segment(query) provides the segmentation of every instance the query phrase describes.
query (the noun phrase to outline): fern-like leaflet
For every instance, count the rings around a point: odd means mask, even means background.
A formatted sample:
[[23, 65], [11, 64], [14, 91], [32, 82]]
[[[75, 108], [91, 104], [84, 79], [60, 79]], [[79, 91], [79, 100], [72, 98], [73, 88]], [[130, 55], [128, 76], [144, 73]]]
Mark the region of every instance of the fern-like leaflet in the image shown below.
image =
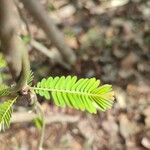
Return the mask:
[[3, 96], [8, 96], [11, 92], [11, 88], [4, 84], [1, 84], [0, 87], [0, 97]]
[[7, 127], [8, 129], [10, 125], [10, 121], [13, 109], [12, 108], [12, 107], [16, 100], [16, 98], [12, 100], [8, 100], [0, 104], [0, 131], [4, 131]]
[[27, 81], [27, 83], [30, 87], [32, 84], [32, 83], [34, 76], [32, 71], [30, 69], [30, 71]]
[[100, 80], [96, 80], [95, 78], [85, 79], [79, 79], [78, 81], [76, 76], [70, 77], [72, 76], [66, 76], [68, 77], [61, 76], [63, 77], [50, 77], [47, 79], [42, 79], [41, 82], [38, 82], [37, 86], [33, 87], [36, 93], [44, 97], [49, 100], [52, 96], [56, 105], [64, 107], [67, 106], [78, 109], [83, 110], [81, 111], [86, 110], [91, 113], [96, 113], [98, 108], [103, 111], [107, 110], [107, 109], [111, 108], [114, 100], [114, 93], [112, 90], [112, 86], [107, 84], [107, 85], [100, 86]]

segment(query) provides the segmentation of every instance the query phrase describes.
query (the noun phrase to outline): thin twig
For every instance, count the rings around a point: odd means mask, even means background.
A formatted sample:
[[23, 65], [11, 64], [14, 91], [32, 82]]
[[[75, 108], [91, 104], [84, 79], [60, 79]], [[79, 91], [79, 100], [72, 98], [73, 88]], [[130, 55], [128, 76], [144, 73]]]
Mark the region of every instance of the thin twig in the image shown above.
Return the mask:
[[[80, 117], [78, 116], [73, 116], [65, 114], [55, 113], [56, 114], [51, 113], [53, 114], [45, 115], [45, 124], [47, 125], [53, 123], [58, 123], [56, 122], [65, 123], [63, 122], [68, 123], [75, 123], [79, 121]], [[14, 112], [12, 115], [12, 121], [10, 122], [15, 123], [23, 123], [30, 122], [35, 118], [37, 117], [37, 114], [33, 113], [25, 112]]]
[[38, 150], [43, 150], [43, 146], [45, 133], [45, 127], [46, 127], [44, 113], [42, 109], [41, 105], [37, 100], [36, 102], [36, 106], [37, 112], [39, 115], [41, 119], [42, 117], [42, 125], [41, 134], [38, 147]]
[[40, 26], [45, 32], [52, 42], [58, 49], [62, 55], [64, 59], [68, 64], [68, 65], [72, 64], [71, 65], [75, 63], [76, 59], [76, 56], [72, 49], [66, 44], [63, 36], [62, 33], [61, 33], [53, 22], [53, 21], [47, 13], [42, 5], [41, 5], [39, 1], [35, 0], [21, 0], [25, 7], [31, 14], [39, 24]]
[[51, 51], [42, 44], [39, 42], [33, 39], [32, 38], [30, 42], [31, 46], [32, 46], [37, 50], [39, 51], [49, 58], [50, 58], [51, 62], [53, 63], [57, 63], [61, 65], [65, 68], [69, 70], [70, 70], [70, 66], [65, 62], [63, 61], [62, 57], [59, 52], [60, 51], [54, 50], [56, 51]]

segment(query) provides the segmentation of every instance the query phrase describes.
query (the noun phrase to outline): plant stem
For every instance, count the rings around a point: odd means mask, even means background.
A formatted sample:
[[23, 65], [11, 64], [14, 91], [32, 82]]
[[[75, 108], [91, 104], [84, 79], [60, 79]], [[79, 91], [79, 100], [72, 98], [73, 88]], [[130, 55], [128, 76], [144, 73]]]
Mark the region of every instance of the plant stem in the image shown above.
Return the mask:
[[[72, 90], [68, 90], [64, 89], [66, 90], [61, 89], [47, 88], [34, 87], [30, 87], [31, 89], [36, 90], [40, 90], [52, 92], [60, 92], [65, 93], [76, 94], [90, 96], [94, 97], [98, 97], [102, 98], [102, 97], [107, 95], [108, 93], [109, 92], [105, 93], [93, 93], [87, 92], [81, 91], [83, 92], [79, 91]], [[112, 95], [113, 97], [114, 93], [113, 90], [112, 92], [111, 90], [109, 93], [110, 97]]]
[[36, 100], [36, 105], [37, 111], [42, 119], [42, 124], [43, 122], [41, 132], [41, 136], [39, 141], [38, 150], [43, 150], [43, 146], [45, 133], [45, 125], [46, 127], [45, 120], [44, 113], [41, 107], [41, 104], [37, 101]]
[[23, 42], [19, 35], [20, 35], [20, 31], [18, 30], [20, 27], [20, 23], [19, 25], [20, 19], [20, 18], [17, 11], [16, 12], [16, 7], [13, 0], [0, 0], [0, 36], [2, 52], [3, 52], [8, 63], [9, 68], [13, 78], [16, 82], [16, 85], [10, 88], [8, 88], [9, 93], [13, 93], [13, 94], [24, 89], [27, 85], [27, 81], [30, 71], [30, 64], [28, 56], [27, 48], [25, 44]]

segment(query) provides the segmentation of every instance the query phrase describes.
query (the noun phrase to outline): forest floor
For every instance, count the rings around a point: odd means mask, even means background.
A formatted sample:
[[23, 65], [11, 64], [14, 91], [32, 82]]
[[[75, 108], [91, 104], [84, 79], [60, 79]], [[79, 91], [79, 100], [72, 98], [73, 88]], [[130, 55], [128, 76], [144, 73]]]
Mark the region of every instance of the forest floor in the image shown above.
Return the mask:
[[[44, 150], [131, 150], [150, 150], [150, 0], [123, 0], [118, 2], [117, 0], [104, 1], [94, 0], [73, 1], [65, 0], [60, 1], [58, 0], [42, 0], [48, 12], [54, 20], [60, 29], [65, 35], [65, 39], [68, 45], [73, 49], [77, 56], [77, 63], [69, 70], [60, 65], [53, 64], [45, 55], [32, 48], [30, 52], [31, 67], [35, 76], [35, 82], [44, 77], [60, 75], [76, 75], [79, 77], [95, 77], [101, 80], [102, 83], [108, 83], [112, 84], [115, 92], [116, 100], [112, 109], [105, 112], [100, 112], [96, 115], [92, 115], [85, 112], [82, 112], [66, 108], [58, 108], [51, 103], [45, 102], [40, 96], [39, 98], [43, 109], [47, 115], [49, 114], [54, 117], [59, 113], [59, 117], [58, 121], [46, 125], [46, 129], [44, 145]], [[27, 122], [23, 123], [12, 123], [11, 128], [0, 134], [0, 150], [36, 150], [39, 137], [39, 132], [32, 122]], [[29, 27], [34, 39], [41, 43], [51, 50], [55, 49], [51, 44], [47, 38], [31, 18], [29, 16]], [[28, 111], [22, 107], [18, 107], [18, 113], [23, 113]], [[67, 120], [68, 114], [73, 121]], [[61, 118], [62, 118], [66, 119], [63, 123]]]

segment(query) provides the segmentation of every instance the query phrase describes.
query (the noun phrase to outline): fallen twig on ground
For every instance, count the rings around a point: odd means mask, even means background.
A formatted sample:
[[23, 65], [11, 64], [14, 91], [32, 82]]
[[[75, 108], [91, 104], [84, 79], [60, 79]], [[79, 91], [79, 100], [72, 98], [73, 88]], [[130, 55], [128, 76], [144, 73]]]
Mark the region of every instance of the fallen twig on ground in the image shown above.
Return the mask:
[[[74, 116], [62, 114], [57, 114], [53, 115], [55, 114], [49, 114], [51, 115], [46, 115], [45, 118], [45, 123], [48, 124], [54, 123], [56, 122], [60, 122], [73, 123], [78, 122], [80, 117], [78, 116]], [[37, 117], [37, 114], [26, 112], [14, 112], [12, 115], [12, 121], [10, 122], [14, 123], [18, 123], [19, 121], [19, 123], [24, 122], [30, 122], [35, 118]]]
[[35, 49], [39, 51], [49, 58], [50, 58], [50, 60], [53, 64], [56, 63], [60, 64], [61, 65], [65, 68], [69, 70], [70, 68], [70, 66], [68, 64], [63, 61], [62, 57], [59, 52], [59, 51], [56, 50], [58, 49], [54, 49], [50, 51], [49, 49], [39, 42], [33, 39], [30, 41], [31, 46], [35, 48]]

